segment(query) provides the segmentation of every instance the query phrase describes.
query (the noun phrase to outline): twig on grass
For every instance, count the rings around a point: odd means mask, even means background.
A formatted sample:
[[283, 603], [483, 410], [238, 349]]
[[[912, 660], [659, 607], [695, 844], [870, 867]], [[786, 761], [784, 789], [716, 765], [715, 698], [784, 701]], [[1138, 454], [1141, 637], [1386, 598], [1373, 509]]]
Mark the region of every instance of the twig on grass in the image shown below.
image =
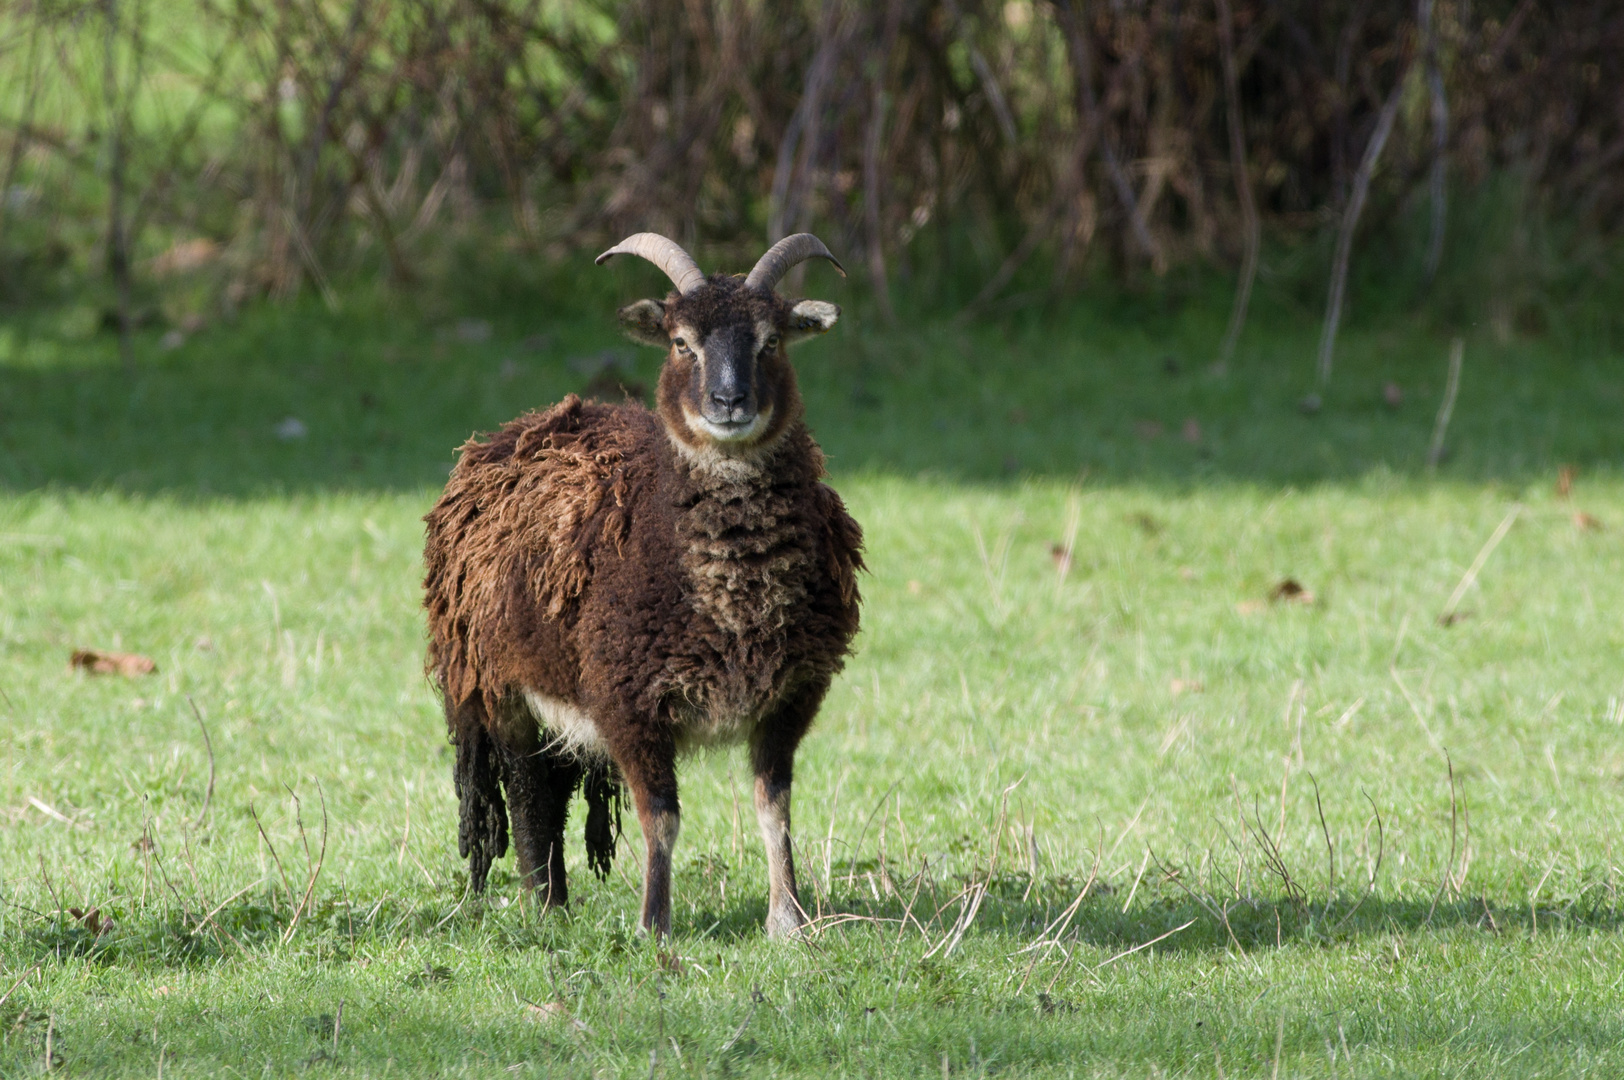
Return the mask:
[[1445, 392], [1436, 419], [1427, 456], [1426, 468], [1429, 474], [1435, 473], [1444, 453], [1444, 442], [1458, 393], [1464, 350], [1463, 338], [1455, 337], [1451, 344]]
[[1244, 815], [1241, 816], [1242, 825], [1253, 837], [1263, 854], [1265, 867], [1280, 880], [1290, 902], [1299, 909], [1306, 906], [1306, 893], [1293, 877], [1276, 840], [1270, 836], [1262, 822], [1260, 811], [1256, 800], [1254, 800], [1254, 812], [1255, 822], [1248, 822]]
[[250, 804], [250, 814], [256, 824], [260, 835], [269, 850], [276, 865], [283, 882], [285, 893], [291, 903], [293, 893], [290, 881], [280, 858], [261, 821], [251, 799]]
[[1094, 971], [1098, 971], [1123, 958], [1151, 947], [1194, 924], [1198, 920], [1192, 919], [1181, 925], [1163, 933], [1148, 941], [1121, 952], [1095, 966]]
[[848, 861], [848, 873], [846, 877], [846, 883], [849, 888], [854, 881], [855, 871], [855, 863], [862, 842], [875, 817], [886, 804], [892, 795], [900, 785], [903, 780], [897, 779], [886, 792], [866, 820], [851, 850], [851, 855]]
[[1024, 776], [1007, 786], [1001, 794], [999, 815], [993, 829], [992, 849], [987, 870], [981, 882], [972, 881], [958, 896], [965, 898], [960, 913], [953, 926], [938, 944], [934, 946], [920, 959], [928, 959], [938, 951], [945, 949], [942, 953], [944, 959], [951, 956], [978, 913], [996, 871], [1007, 814], [1008, 796], [1025, 780]]
[[1328, 859], [1327, 899], [1321, 914], [1322, 921], [1326, 918], [1334, 896], [1335, 870], [1335, 855], [1333, 842], [1330, 835], [1323, 811], [1317, 780], [1310, 772], [1310, 780], [1313, 785], [1318, 818], [1327, 847]]
[[763, 999], [758, 987], [753, 987], [751, 994], [751, 1003], [743, 1020], [729, 1038], [717, 1051], [718, 1056], [725, 1054], [739, 1042], [754, 1016], [757, 1007]]
[[1439, 902], [1452, 881], [1457, 843], [1457, 809], [1452, 762], [1446, 750], [1446, 763], [1450, 788], [1451, 802], [1451, 847], [1448, 861], [1437, 891], [1434, 896], [1426, 919], [1422, 925], [1430, 925]]
[[204, 739], [208, 757], [209, 775], [208, 782], [202, 807], [193, 828], [201, 827], [208, 814], [216, 781], [216, 769], [215, 758], [211, 739], [200, 710], [190, 694], [186, 694], [186, 699], [191, 708], [198, 723]]
[[17, 989], [38, 969], [40, 965], [36, 963], [25, 970], [13, 983], [0, 998], [0, 1007], [3, 1007]]
[[[1121, 959], [1147, 949], [1196, 923], [1198, 919], [1192, 919], [1150, 940], [1116, 954], [1092, 968], [1083, 965], [1089, 976], [1097, 981], [1099, 971]], [[1066, 961], [1061, 963], [1044, 992], [1052, 992], [1075, 953], [1067, 954]]]
[[1152, 853], [1152, 858], [1165, 880], [1172, 882], [1184, 891], [1188, 897], [1212, 915], [1223, 925], [1231, 942], [1242, 957], [1251, 960], [1233, 929], [1227, 913], [1228, 905], [1218, 905], [1215, 900], [1210, 900], [1197, 893], [1183, 881], [1183, 876], [1172, 872]]
[[223, 930], [217, 923], [214, 918], [224, 907], [241, 897], [256, 886], [259, 882], [252, 882], [219, 903], [199, 919], [195, 925], [196, 929], [201, 929], [204, 924], [208, 924], [218, 932], [222, 934], [242, 951], [243, 947], [230, 933]]
[[1439, 624], [1447, 627], [1455, 621], [1456, 609], [1489, 558], [1508, 532], [1524, 508], [1520, 502], [1512, 508], [1480, 550], [1447, 602], [1444, 610], [1438, 617]]
[[1375, 863], [1368, 873], [1367, 888], [1355, 904], [1332, 928], [1332, 933], [1338, 930], [1352, 918], [1374, 892], [1375, 884], [1384, 854], [1384, 831], [1378, 808], [1367, 792], [1360, 791], [1371, 805], [1378, 832], [1378, 849]]
[[324, 791], [318, 782], [318, 789], [322, 811], [322, 830], [319, 854], [313, 860], [310, 852], [307, 833], [302, 822], [302, 805], [296, 794], [289, 789], [295, 805], [296, 821], [307, 856], [307, 866], [309, 870], [306, 889], [281, 939], [281, 944], [285, 946], [291, 939], [302, 915], [308, 906], [320, 875], [324, 866], [327, 847], [329, 823]]

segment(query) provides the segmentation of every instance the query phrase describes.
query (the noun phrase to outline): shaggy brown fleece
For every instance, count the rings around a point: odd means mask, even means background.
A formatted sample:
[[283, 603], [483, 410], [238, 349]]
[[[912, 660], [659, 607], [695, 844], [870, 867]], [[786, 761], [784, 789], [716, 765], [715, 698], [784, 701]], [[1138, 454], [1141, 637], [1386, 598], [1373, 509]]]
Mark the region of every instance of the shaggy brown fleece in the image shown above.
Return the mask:
[[[461, 843], [475, 889], [483, 887], [491, 860], [507, 850], [506, 819], [512, 813], [522, 876], [547, 886], [549, 903], [563, 903], [562, 833], [569, 792], [584, 779], [588, 790], [589, 857], [595, 869], [606, 872], [615, 834], [609, 816], [616, 774], [630, 784], [640, 807], [677, 809], [673, 755], [679, 747], [748, 740], [762, 771], [788, 787], [790, 761], [858, 627], [861, 533], [836, 494], [821, 482], [824, 458], [801, 421], [791, 373], [774, 440], [746, 463], [712, 469], [703, 456], [678, 451], [660, 416], [635, 403], [607, 405], [567, 398], [556, 407], [512, 420], [487, 441], [469, 441], [427, 523], [425, 598], [430, 627], [429, 671], [444, 693], [462, 808]], [[589, 718], [597, 738], [591, 747], [566, 746], [539, 724], [528, 699], [552, 700]], [[509, 794], [504, 808], [497, 777]]]

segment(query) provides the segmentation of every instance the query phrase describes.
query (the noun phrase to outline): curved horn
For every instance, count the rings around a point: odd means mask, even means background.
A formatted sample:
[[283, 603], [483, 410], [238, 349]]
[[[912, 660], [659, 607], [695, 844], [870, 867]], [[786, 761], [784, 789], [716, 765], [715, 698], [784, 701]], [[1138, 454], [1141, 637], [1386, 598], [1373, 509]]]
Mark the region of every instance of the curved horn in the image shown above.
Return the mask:
[[680, 293], [688, 295], [704, 283], [705, 275], [691, 256], [675, 242], [659, 234], [644, 232], [628, 237], [596, 258], [595, 263], [601, 265], [614, 255], [627, 254], [638, 256], [654, 264], [671, 279]]
[[746, 285], [772, 290], [788, 271], [797, 264], [811, 258], [823, 258], [829, 260], [844, 278], [845, 272], [840, 263], [817, 237], [809, 233], [798, 233], [780, 240], [764, 253], [746, 278]]

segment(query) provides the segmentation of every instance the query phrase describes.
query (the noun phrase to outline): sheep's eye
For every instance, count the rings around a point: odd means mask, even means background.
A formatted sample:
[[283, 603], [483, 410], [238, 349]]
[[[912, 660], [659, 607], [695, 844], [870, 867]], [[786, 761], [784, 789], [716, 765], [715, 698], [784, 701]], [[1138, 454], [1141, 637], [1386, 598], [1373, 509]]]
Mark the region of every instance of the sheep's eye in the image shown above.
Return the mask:
[[688, 345], [686, 341], [683, 337], [678, 336], [672, 339], [673, 345], [678, 349], [685, 352], [688, 351]]
[[779, 335], [773, 334], [768, 337], [766, 344], [766, 349], [771, 350], [776, 349], [780, 341]]

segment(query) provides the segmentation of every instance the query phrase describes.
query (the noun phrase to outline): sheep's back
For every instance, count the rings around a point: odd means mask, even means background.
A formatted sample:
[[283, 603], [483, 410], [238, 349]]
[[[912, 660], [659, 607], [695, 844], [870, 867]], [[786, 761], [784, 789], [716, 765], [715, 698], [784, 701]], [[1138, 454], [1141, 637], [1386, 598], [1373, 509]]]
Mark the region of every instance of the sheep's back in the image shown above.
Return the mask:
[[585, 403], [573, 394], [551, 408], [518, 417], [485, 440], [468, 440], [440, 498], [427, 516], [425, 602], [430, 617], [429, 670], [451, 701], [459, 704], [479, 693], [491, 708], [507, 687], [535, 680], [524, 668], [535, 663], [537, 639], [548, 640], [555, 654], [566, 646], [564, 630], [591, 578], [593, 549], [600, 543], [621, 544], [626, 534], [636, 462], [661, 435], [657, 418], [641, 406]]

